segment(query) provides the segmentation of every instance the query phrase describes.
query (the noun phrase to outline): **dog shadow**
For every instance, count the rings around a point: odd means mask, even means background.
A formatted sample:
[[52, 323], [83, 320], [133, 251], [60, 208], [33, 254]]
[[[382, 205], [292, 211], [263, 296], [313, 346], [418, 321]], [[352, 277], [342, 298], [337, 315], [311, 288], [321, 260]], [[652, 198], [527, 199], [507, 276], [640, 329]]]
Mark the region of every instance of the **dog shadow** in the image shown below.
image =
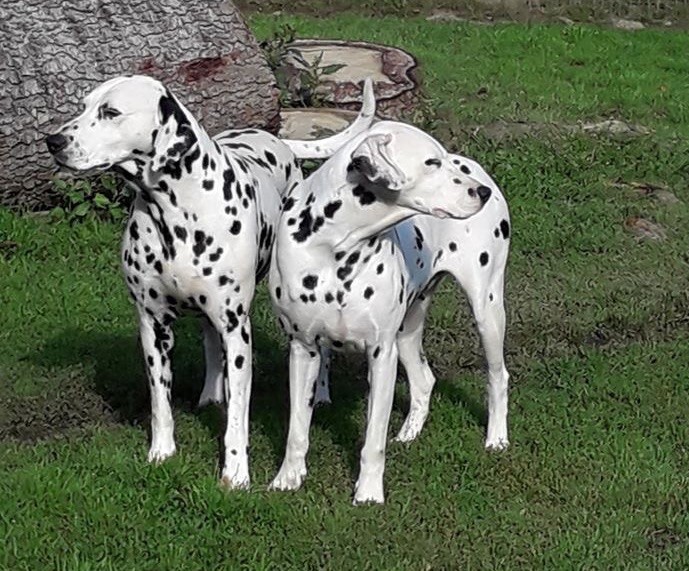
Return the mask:
[[[433, 390], [455, 405], [464, 409], [476, 424], [486, 430], [488, 423], [488, 412], [483, 398], [478, 398], [468, 389], [460, 384], [458, 380], [438, 379]], [[482, 370], [481, 375], [486, 375]]]
[[[95, 392], [104, 402], [116, 422], [149, 428], [150, 402], [147, 380], [137, 332], [129, 331], [117, 333], [70, 328], [62, 331], [47, 342], [30, 359], [45, 368], [80, 366], [91, 372], [82, 390]], [[353, 479], [359, 471], [359, 456], [365, 430], [365, 401], [368, 397], [366, 361], [361, 355], [334, 355], [331, 371], [331, 404], [315, 407], [312, 424], [326, 433], [347, 465]], [[268, 327], [254, 326], [254, 375], [250, 405], [251, 431], [259, 431], [268, 441], [274, 457], [276, 471], [284, 455], [289, 415], [288, 352], [285, 341], [267, 334]], [[172, 358], [173, 370], [173, 410], [192, 413], [218, 443], [218, 458], [222, 458], [222, 439], [226, 420], [222, 407], [197, 407], [205, 372], [199, 322], [192, 318], [182, 318], [175, 326], [175, 346]], [[457, 382], [439, 378], [433, 390], [463, 408], [484, 428], [487, 424], [487, 413], [483, 404]], [[404, 418], [409, 408], [408, 390], [396, 390], [394, 408]], [[397, 383], [406, 384], [406, 377], [402, 372]]]
[[[43, 344], [40, 350], [28, 356], [32, 362], [47, 369], [79, 366], [88, 372], [82, 390], [96, 392], [116, 423], [149, 427], [150, 403], [148, 384], [138, 334], [134, 331], [110, 332], [65, 328]], [[276, 472], [284, 454], [289, 414], [288, 351], [284, 340], [269, 336], [258, 323], [253, 329], [254, 373], [250, 406], [251, 431], [257, 430], [266, 437], [276, 459]], [[183, 317], [175, 325], [175, 344], [172, 357], [173, 378], [172, 399], [173, 411], [192, 413], [217, 442], [220, 453], [226, 419], [222, 407], [209, 406], [199, 409], [197, 405], [203, 385], [205, 367], [199, 320]], [[365, 372], [352, 371], [352, 357], [346, 357], [333, 367], [330, 375], [335, 381], [331, 387], [332, 404], [316, 407], [312, 423], [328, 433], [334, 445], [340, 448], [351, 469], [358, 469], [359, 444], [363, 436], [356, 418], [362, 398], [366, 397]]]

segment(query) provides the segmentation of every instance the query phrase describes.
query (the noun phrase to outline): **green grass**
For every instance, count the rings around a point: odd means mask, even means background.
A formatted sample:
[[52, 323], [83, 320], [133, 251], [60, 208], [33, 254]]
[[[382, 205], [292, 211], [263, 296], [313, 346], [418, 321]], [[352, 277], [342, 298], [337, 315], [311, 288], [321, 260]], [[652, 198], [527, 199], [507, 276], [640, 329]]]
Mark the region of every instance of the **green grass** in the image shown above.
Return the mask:
[[259, 37], [269, 37], [287, 22], [296, 29], [298, 37], [320, 37], [371, 41], [401, 47], [414, 54], [421, 63], [423, 83], [430, 97], [457, 126], [493, 123], [498, 119], [570, 124], [580, 120], [598, 120], [612, 117], [659, 129], [666, 135], [689, 135], [689, 103], [685, 95], [689, 87], [689, 59], [676, 56], [685, 48], [686, 34], [655, 30], [647, 30], [631, 34], [590, 26], [570, 26], [554, 25], [524, 26], [512, 24], [498, 24], [490, 27], [464, 23], [430, 23], [420, 19], [401, 20], [393, 17], [365, 19], [350, 14], [331, 19], [315, 19], [304, 17], [267, 17], [258, 15], [251, 18], [252, 26]]
[[495, 20], [530, 22], [560, 21], [561, 16], [580, 22], [600, 22], [607, 26], [613, 16], [642, 20], [653, 25], [662, 25], [686, 26], [689, 13], [689, 7], [684, 0], [673, 0], [669, 2], [650, 2], [646, 0], [621, 1], [617, 0], [545, 0], [535, 3], [529, 0], [499, 0], [487, 2], [483, 0], [270, 0], [238, 0], [234, 2], [243, 14], [297, 13], [319, 17], [338, 15], [350, 11], [371, 17], [388, 16], [408, 17], [418, 15], [425, 17], [438, 12], [450, 13], [457, 17], [489, 23]]
[[[512, 375], [510, 422], [512, 447], [503, 455], [486, 454], [482, 447], [485, 424], [483, 356], [465, 303], [450, 283], [442, 285], [432, 309], [425, 349], [439, 380], [427, 426], [417, 443], [388, 446], [385, 507], [350, 506], [364, 424], [366, 367], [359, 356], [338, 358], [333, 376], [334, 405], [316, 410], [309, 459], [310, 472], [303, 491], [285, 495], [264, 491], [282, 459], [287, 411], [285, 339], [279, 334], [262, 285], [254, 307], [255, 371], [251, 424], [251, 493], [226, 493], [217, 486], [218, 436], [223, 421], [217, 410], [194, 411], [204, 368], [195, 322], [184, 320], [177, 329], [174, 398], [179, 454], [161, 467], [146, 464], [148, 399], [136, 336], [136, 320], [117, 266], [120, 226], [105, 224], [70, 225], [0, 212], [0, 569], [368, 569], [686, 569], [689, 565], [689, 448], [687, 356], [689, 352], [689, 195], [687, 191], [689, 146], [685, 102], [687, 79], [680, 34], [653, 32], [631, 35], [591, 28], [432, 25], [419, 20], [367, 19], [343, 15], [330, 20], [252, 18], [259, 37], [288, 20], [303, 36], [348, 37], [401, 45], [422, 60], [427, 94], [439, 111], [427, 120], [446, 144], [479, 159], [504, 189], [510, 203], [514, 233], [508, 280], [508, 367]], [[650, 136], [628, 139], [559, 134], [498, 140], [468, 135], [462, 126], [488, 124], [497, 120], [567, 123], [613, 116], [653, 128]], [[642, 216], [664, 225], [665, 241], [637, 241], [623, 227], [629, 216]], [[609, 183], [640, 181], [666, 185], [682, 202], [669, 205]], [[407, 405], [407, 388], [400, 381], [390, 431], [400, 428]], [[488, 98], [471, 97], [480, 85], [488, 85]], [[568, 58], [582, 59], [587, 65], [567, 66]]]

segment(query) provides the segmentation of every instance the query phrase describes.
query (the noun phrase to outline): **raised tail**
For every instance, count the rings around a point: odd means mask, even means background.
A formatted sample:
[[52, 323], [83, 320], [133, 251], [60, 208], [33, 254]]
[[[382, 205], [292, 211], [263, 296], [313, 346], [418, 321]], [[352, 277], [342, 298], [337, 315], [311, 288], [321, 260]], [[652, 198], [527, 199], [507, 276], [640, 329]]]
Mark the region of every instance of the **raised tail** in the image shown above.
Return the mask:
[[370, 127], [374, 119], [376, 107], [376, 103], [371, 78], [366, 78], [364, 84], [361, 110], [355, 121], [343, 131], [327, 138], [315, 140], [303, 140], [281, 139], [292, 151], [298, 159], [324, 159], [330, 157], [342, 146], [347, 142]]

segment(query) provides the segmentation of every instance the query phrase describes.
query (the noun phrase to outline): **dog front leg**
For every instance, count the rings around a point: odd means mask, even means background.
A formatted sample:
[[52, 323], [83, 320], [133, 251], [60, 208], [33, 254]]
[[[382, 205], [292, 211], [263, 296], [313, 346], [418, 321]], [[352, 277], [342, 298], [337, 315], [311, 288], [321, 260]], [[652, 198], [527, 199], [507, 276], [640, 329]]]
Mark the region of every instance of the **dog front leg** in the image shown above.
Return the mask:
[[309, 432], [315, 396], [316, 384], [319, 373], [321, 355], [316, 347], [308, 347], [299, 340], [293, 339], [290, 345], [289, 380], [290, 392], [290, 410], [289, 429], [285, 457], [277, 475], [269, 487], [275, 490], [295, 490], [300, 487], [307, 472], [305, 460], [309, 445]]
[[226, 403], [227, 417], [226, 429], [224, 437], [224, 459], [220, 482], [228, 489], [245, 489], [249, 487], [250, 481], [248, 466], [249, 407], [252, 376], [252, 347], [250, 318], [244, 313], [238, 316], [236, 312], [237, 320], [226, 325], [222, 337], [225, 353], [224, 398]]
[[369, 503], [384, 503], [383, 482], [383, 476], [385, 464], [385, 454], [388, 426], [393, 400], [397, 369], [398, 351], [396, 343], [392, 340], [374, 348], [368, 347], [369, 380], [370, 388], [367, 424], [365, 442], [361, 452], [360, 473], [355, 489], [354, 504]]
[[172, 375], [170, 361], [170, 353], [174, 344], [172, 328], [148, 314], [141, 308], [139, 312], [140, 324], [140, 336], [145, 359], [151, 399], [151, 444], [148, 455], [148, 462], [160, 462], [173, 455], [176, 450], [174, 439], [174, 422], [171, 409], [171, 397]]

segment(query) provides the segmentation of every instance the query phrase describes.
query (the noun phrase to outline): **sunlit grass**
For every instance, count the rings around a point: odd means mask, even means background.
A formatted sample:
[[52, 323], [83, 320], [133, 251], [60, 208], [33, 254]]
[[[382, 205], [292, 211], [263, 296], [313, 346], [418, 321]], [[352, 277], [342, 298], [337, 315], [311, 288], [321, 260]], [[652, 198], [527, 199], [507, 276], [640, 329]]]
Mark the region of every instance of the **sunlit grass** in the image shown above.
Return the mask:
[[[371, 20], [345, 15], [331, 20], [289, 19], [303, 36], [348, 37], [401, 45], [421, 59], [429, 98], [450, 108], [444, 116], [453, 124], [437, 126], [445, 143], [480, 160], [502, 186], [510, 202], [514, 237], [508, 277], [508, 366], [512, 375], [510, 421], [512, 448], [499, 455], [484, 452], [483, 356], [462, 295], [449, 282], [440, 287], [427, 329], [425, 350], [438, 378], [428, 425], [413, 445], [389, 445], [385, 507], [351, 507], [365, 413], [365, 367], [360, 357], [338, 358], [333, 376], [333, 406], [316, 410], [306, 487], [296, 494], [268, 493], [265, 488], [277, 469], [283, 451], [287, 410], [285, 340], [277, 330], [263, 285], [254, 304], [255, 368], [251, 423], [251, 493], [225, 493], [217, 486], [218, 441], [223, 416], [216, 409], [194, 411], [203, 373], [202, 353], [194, 322], [186, 319], [177, 329], [174, 398], [179, 454], [161, 467], [146, 464], [148, 402], [134, 316], [118, 267], [120, 226], [108, 224], [71, 225], [0, 212], [0, 569], [412, 569], [684, 569], [689, 565], [688, 468], [689, 352], [687, 126], [682, 90], [689, 76], [678, 50], [684, 36], [668, 32], [629, 35], [590, 28], [442, 25], [395, 19]], [[647, 137], [624, 140], [559, 133], [501, 141], [464, 136], [461, 124], [488, 124], [497, 118], [560, 123], [605, 118], [612, 114], [654, 129]], [[623, 227], [628, 216], [642, 216], [662, 224], [668, 234], [665, 241], [637, 241]], [[609, 182], [663, 184], [682, 201], [671, 205]], [[390, 431], [400, 428], [407, 405], [407, 390], [400, 382]], [[253, 18], [252, 24], [261, 36], [286, 19]], [[487, 99], [472, 96], [481, 85], [489, 86]], [[673, 95], [655, 89], [660, 80]]]

